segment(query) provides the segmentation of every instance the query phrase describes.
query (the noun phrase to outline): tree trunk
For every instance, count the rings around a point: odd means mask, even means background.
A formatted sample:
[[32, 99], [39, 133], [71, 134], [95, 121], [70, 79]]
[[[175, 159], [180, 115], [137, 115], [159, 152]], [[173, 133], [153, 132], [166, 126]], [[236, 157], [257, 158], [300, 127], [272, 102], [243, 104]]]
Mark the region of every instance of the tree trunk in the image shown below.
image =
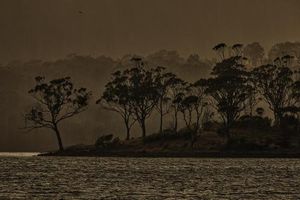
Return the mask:
[[159, 105], [160, 117], [160, 126], [159, 133], [162, 134], [163, 132], [163, 103], [161, 98]]
[[57, 126], [55, 125], [54, 131], [55, 131], [58, 143], [59, 149], [61, 151], [63, 151], [64, 150], [61, 137], [60, 134], [60, 133]]
[[141, 122], [142, 133], [142, 137], [145, 138], [146, 136], [146, 130], [145, 119], [142, 119]]
[[174, 132], [177, 133], [178, 121], [178, 113], [179, 112], [175, 111], [174, 118]]
[[199, 133], [200, 125], [200, 116], [201, 118], [200, 114], [200, 110], [199, 112], [196, 108], [196, 133], [198, 134]]
[[160, 134], [164, 133], [163, 132], [163, 114], [164, 113], [160, 112]]
[[224, 127], [224, 135], [227, 140], [227, 143], [229, 141], [231, 137], [230, 132], [229, 124], [227, 122]]
[[128, 124], [126, 122], [126, 140], [129, 140], [130, 138], [130, 128]]
[[255, 102], [255, 100], [253, 96], [251, 94], [250, 100], [249, 98], [250, 102], [250, 115], [252, 118], [253, 114], [253, 102]]
[[279, 127], [281, 122], [282, 116], [281, 112], [279, 111], [274, 111], [274, 119], [275, 117], [274, 121], [275, 119], [274, 124], [275, 126]]
[[192, 122], [192, 113], [193, 112], [189, 111], [189, 122], [188, 120], [189, 126], [188, 124], [189, 128], [191, 128]]
[[231, 138], [230, 129], [233, 122], [232, 118], [230, 117], [230, 113], [227, 113], [226, 118], [227, 118], [225, 122], [224, 120], [224, 136], [226, 137], [227, 141], [227, 143], [230, 139]]
[[187, 117], [186, 118], [186, 114], [187, 113], [183, 112], [183, 118], [185, 122], [187, 128], [189, 128]]
[[126, 127], [126, 140], [129, 140], [130, 138], [130, 131], [131, 127], [129, 123], [130, 121], [129, 117], [127, 118], [126, 119], [126, 115], [124, 118], [124, 122]]
[[197, 116], [196, 123], [196, 133], [198, 134], [200, 131], [200, 118], [201, 117]]

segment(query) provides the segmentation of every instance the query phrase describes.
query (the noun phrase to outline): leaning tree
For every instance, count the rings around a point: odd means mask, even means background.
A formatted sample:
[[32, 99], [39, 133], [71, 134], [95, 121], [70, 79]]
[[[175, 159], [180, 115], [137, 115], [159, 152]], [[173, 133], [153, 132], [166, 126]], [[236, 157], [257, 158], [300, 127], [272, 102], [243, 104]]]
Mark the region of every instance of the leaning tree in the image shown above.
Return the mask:
[[47, 128], [52, 130], [56, 135], [59, 147], [59, 150], [64, 150], [63, 145], [59, 128], [60, 123], [64, 120], [72, 117], [86, 110], [91, 93], [85, 88], [76, 89], [71, 81], [70, 77], [56, 79], [46, 82], [45, 78], [40, 76], [35, 78], [36, 83], [35, 87], [29, 90], [29, 94], [35, 99], [36, 103], [25, 115], [25, 128], [30, 130], [42, 128]]

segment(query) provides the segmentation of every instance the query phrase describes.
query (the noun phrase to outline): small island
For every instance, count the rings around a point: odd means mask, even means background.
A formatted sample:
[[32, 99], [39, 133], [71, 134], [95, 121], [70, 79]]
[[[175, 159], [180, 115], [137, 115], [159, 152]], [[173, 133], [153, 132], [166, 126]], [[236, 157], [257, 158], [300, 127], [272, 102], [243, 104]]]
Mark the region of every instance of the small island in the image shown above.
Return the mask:
[[[273, 60], [264, 57], [263, 48], [257, 43], [250, 44], [245, 47], [241, 44], [228, 45], [221, 43], [212, 48], [217, 53], [217, 58], [212, 64], [212, 69], [209, 78], [201, 78], [193, 82], [185, 81], [178, 75], [169, 71], [164, 67], [153, 64], [142, 57], [134, 56], [129, 60], [128, 66], [119, 65], [119, 69], [113, 72], [110, 79], [105, 86], [100, 98], [93, 103], [100, 105], [101, 110], [115, 113], [122, 119], [125, 131], [116, 135], [126, 139], [122, 140], [111, 134], [102, 134], [93, 145], [77, 145], [65, 148], [62, 141], [60, 127], [63, 121], [67, 120], [85, 111], [92, 102], [92, 92], [85, 88], [76, 88], [73, 84], [71, 77], [58, 78], [47, 82], [45, 77], [36, 77], [36, 85], [29, 92], [37, 102], [25, 116], [26, 128], [30, 129], [49, 128], [55, 134], [58, 142], [59, 151], [41, 154], [51, 156], [106, 156], [155, 157], [299, 157], [300, 147], [300, 71], [295, 65], [294, 56], [288, 55], [282, 55]], [[147, 122], [150, 117], [157, 119], [159, 127], [157, 133], [149, 134], [147, 130]], [[134, 125], [140, 126], [140, 134], [138, 138], [132, 138], [131, 130]], [[167, 129], [165, 124], [167, 120], [169, 124]]]
[[171, 130], [165, 130], [162, 134], [158, 133], [147, 136], [144, 138], [139, 138], [127, 140], [122, 140], [110, 134], [101, 136], [93, 145], [77, 145], [71, 146], [61, 151], [56, 151], [39, 154], [41, 156], [84, 156], [93, 157], [97, 156], [104, 157], [172, 157], [227, 158], [300, 158], [300, 151], [299, 147], [300, 141], [299, 133], [295, 132], [281, 132], [268, 125], [268, 121], [256, 117], [256, 121], [249, 121], [249, 118], [238, 122], [232, 132], [232, 137], [228, 141], [218, 133], [218, 124], [207, 124], [203, 131], [195, 138], [191, 141], [191, 132], [185, 128], [181, 129], [176, 133]]

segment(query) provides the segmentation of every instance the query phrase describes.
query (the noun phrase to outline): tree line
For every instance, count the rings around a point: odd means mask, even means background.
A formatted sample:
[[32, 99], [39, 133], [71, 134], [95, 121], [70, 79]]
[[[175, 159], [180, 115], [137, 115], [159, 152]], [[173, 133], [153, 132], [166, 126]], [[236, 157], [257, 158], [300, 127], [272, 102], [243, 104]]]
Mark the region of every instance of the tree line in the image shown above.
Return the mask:
[[[163, 134], [164, 120], [167, 114], [173, 117], [173, 132], [177, 133], [179, 116], [181, 115], [186, 127], [191, 131], [192, 138], [200, 134], [204, 123], [214, 120], [222, 121], [221, 134], [228, 139], [231, 137], [230, 129], [239, 118], [244, 115], [252, 115], [254, 110], [259, 102], [264, 101], [272, 112], [274, 116], [274, 126], [279, 128], [285, 115], [294, 116], [299, 122], [300, 106], [300, 89], [299, 70], [292, 70], [296, 57], [289, 55], [283, 55], [271, 61], [264, 61], [260, 47], [253, 43], [254, 48], [245, 48], [241, 43], [228, 46], [224, 43], [220, 43], [213, 48], [218, 58], [212, 69], [210, 78], [200, 79], [192, 83], [183, 80], [175, 74], [167, 71], [165, 67], [159, 66], [151, 67], [140, 57], [131, 58], [132, 67], [122, 70], [115, 71], [111, 76], [111, 80], [107, 83], [101, 97], [96, 103], [101, 105], [105, 109], [118, 113], [122, 117], [126, 131], [126, 140], [130, 139], [131, 128], [136, 124], [140, 125], [142, 139], [147, 136], [146, 121], [154, 112], [158, 113], [159, 119], [159, 133]], [[64, 150], [60, 135], [59, 126], [62, 121], [80, 113], [87, 108], [92, 93], [85, 88], [75, 89], [69, 77], [53, 80], [47, 83], [44, 77], [37, 77], [35, 87], [29, 91], [37, 103], [25, 116], [26, 128], [32, 129], [41, 128], [48, 128], [53, 130], [56, 134], [60, 150]], [[251, 65], [251, 69], [246, 68]]]

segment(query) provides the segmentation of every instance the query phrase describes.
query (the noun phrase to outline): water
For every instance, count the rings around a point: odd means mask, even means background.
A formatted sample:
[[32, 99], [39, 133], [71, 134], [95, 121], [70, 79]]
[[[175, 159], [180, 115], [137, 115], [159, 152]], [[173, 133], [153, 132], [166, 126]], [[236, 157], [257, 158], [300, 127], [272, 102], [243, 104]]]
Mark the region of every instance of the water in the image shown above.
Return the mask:
[[0, 199], [116, 199], [238, 199], [300, 199], [300, 160], [294, 159], [201, 159], [179, 158], [91, 158], [69, 157], [40, 157], [8, 155], [0, 157]]

